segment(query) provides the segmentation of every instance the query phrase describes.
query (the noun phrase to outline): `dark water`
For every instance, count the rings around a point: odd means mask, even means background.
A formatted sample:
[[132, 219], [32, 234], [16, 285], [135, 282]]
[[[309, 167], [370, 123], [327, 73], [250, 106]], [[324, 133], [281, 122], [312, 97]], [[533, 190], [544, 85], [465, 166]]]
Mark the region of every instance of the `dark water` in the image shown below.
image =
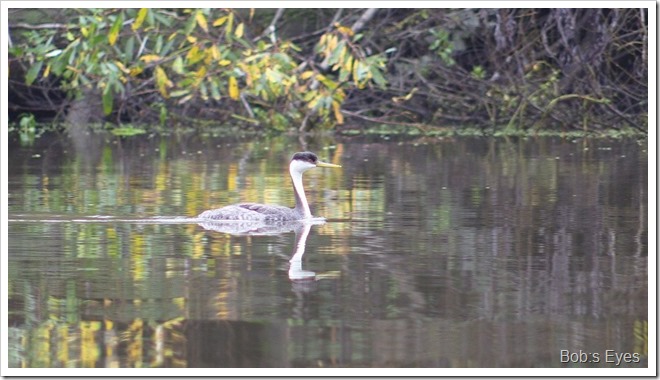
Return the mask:
[[[49, 136], [25, 148], [10, 140], [8, 184], [9, 367], [616, 367], [615, 358], [622, 358], [619, 367], [648, 367], [647, 155], [645, 142], [629, 140], [503, 139], [454, 139], [393, 142], [383, 138], [364, 141], [317, 138], [305, 142], [305, 149], [316, 151], [323, 160], [344, 165], [342, 169], [314, 169], [304, 175], [313, 214], [329, 218], [325, 224], [288, 226], [257, 236], [222, 233], [176, 217], [191, 217], [206, 209], [243, 201], [293, 205], [293, 197], [286, 169], [291, 154], [302, 149], [300, 141], [286, 138], [246, 142], [197, 137], [119, 139], [107, 136]], [[297, 252], [299, 263], [288, 261]]]

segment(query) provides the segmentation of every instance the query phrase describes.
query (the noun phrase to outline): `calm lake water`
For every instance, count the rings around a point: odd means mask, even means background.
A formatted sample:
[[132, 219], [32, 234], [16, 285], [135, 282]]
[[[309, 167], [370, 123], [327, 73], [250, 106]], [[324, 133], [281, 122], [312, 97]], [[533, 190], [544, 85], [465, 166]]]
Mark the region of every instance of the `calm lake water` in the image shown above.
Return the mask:
[[[252, 142], [208, 137], [133, 138], [123, 139], [107, 135], [46, 136], [27, 146], [10, 139], [8, 185], [9, 367], [600, 367], [648, 367], [647, 143], [633, 140], [458, 138], [394, 141], [385, 136], [363, 139], [312, 138], [305, 142], [285, 137]], [[293, 152], [313, 150], [322, 160], [343, 165], [342, 169], [313, 169], [303, 177], [313, 214], [328, 218], [325, 224], [289, 225], [238, 234], [185, 219], [210, 208], [246, 201], [291, 205], [295, 202], [286, 166]]]

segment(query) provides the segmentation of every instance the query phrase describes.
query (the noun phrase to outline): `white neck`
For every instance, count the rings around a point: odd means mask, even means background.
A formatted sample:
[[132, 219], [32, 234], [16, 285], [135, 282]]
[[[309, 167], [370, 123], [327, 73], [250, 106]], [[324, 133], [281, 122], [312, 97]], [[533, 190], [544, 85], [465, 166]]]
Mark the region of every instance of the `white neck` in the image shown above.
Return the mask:
[[311, 213], [306, 197], [304, 190], [302, 179], [302, 172], [296, 163], [297, 162], [292, 162], [289, 169], [293, 184], [296, 198], [296, 204], [295, 209], [302, 213], [304, 218], [310, 218], [312, 217]]

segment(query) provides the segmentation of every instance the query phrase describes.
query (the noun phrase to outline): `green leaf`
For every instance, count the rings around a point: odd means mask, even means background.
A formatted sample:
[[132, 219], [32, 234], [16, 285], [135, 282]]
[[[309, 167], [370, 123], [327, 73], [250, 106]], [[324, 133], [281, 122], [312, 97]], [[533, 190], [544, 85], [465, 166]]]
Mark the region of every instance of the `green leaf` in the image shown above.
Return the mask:
[[59, 57], [57, 57], [61, 59], [56, 59], [52, 62], [51, 67], [51, 71], [57, 76], [63, 75], [62, 74], [66, 64], [64, 59]]
[[124, 61], [127, 62], [131, 62], [133, 59], [134, 52], [135, 38], [136, 37], [132, 36], [126, 41], [126, 43], [124, 51]]
[[184, 66], [183, 59], [181, 56], [177, 56], [174, 61], [172, 65], [172, 69], [175, 73], [179, 74], [183, 74], [184, 72]]
[[220, 100], [221, 98], [219, 87], [220, 87], [218, 80], [215, 78], [213, 78], [210, 83], [211, 93], [212, 98], [216, 100]]
[[[96, 46], [100, 44], [103, 43], [106, 37], [102, 34], [99, 34], [92, 37], [88, 40], [91, 46]], [[83, 50], [88, 50], [87, 46], [83, 44]]]
[[105, 87], [103, 91], [102, 97], [103, 109], [104, 113], [106, 116], [111, 114], [113, 107], [114, 94], [111, 90], [111, 86], [109, 82]]
[[25, 77], [26, 83], [27, 85], [31, 85], [35, 80], [39, 73], [43, 65], [43, 61], [38, 61], [33, 65], [31, 66], [26, 74], [26, 79]]
[[91, 86], [92, 84], [92, 83], [86, 75], [82, 74], [78, 75], [78, 77], [80, 80], [80, 81], [82, 84], [83, 85]]
[[339, 60], [343, 50], [346, 48], [345, 41], [341, 41], [337, 46], [332, 52], [328, 60], [328, 65], [332, 65], [336, 64]]
[[193, 30], [197, 24], [196, 15], [197, 14], [192, 14], [187, 21], [184, 29], [184, 33], [186, 36], [190, 34]]
[[379, 69], [375, 68], [372, 67], [370, 71], [372, 75], [372, 79], [380, 88], [385, 89], [387, 82], [386, 80]]
[[181, 89], [183, 90], [176, 90], [171, 92], [170, 95], [172, 97], [182, 97], [182, 96], [190, 94], [190, 90], [186, 89]]
[[144, 129], [132, 127], [123, 127], [119, 128], [116, 128], [111, 131], [114, 135], [119, 136], [131, 136], [138, 135], [146, 133]]
[[208, 96], [208, 90], [205, 84], [206, 83], [201, 83], [199, 87], [199, 89], [201, 97], [204, 101], [207, 101], [209, 97]]
[[175, 42], [176, 39], [171, 39], [166, 43], [160, 52], [160, 53], [162, 56], [166, 56], [169, 52]]
[[154, 15], [155, 12], [151, 11], [146, 13], [148, 14], [147, 15], [146, 20], [148, 25], [153, 26], [155, 22]]
[[24, 49], [20, 47], [16, 46], [15, 46], [8, 48], [8, 51], [11, 56], [18, 57], [22, 56], [24, 53]]
[[153, 13], [153, 17], [160, 23], [168, 27], [170, 27], [172, 23], [172, 18], [168, 17], [166, 17], [157, 12], [149, 12], [149, 15], [152, 15]]
[[161, 105], [160, 110], [159, 119], [161, 127], [162, 126], [164, 126], [167, 120], [168, 113], [167, 112], [167, 108], [163, 105]]
[[162, 35], [158, 35], [154, 49], [154, 53], [155, 52], [160, 55], [164, 55], [160, 53], [162, 52], [161, 51], [163, 43], [163, 37]]
[[120, 31], [121, 31], [123, 23], [123, 11], [117, 15], [108, 35], [108, 41], [111, 46], [114, 46], [117, 40]]
[[22, 130], [34, 130], [34, 129], [36, 125], [35, 119], [33, 114], [22, 114], [20, 117], [19, 125]]

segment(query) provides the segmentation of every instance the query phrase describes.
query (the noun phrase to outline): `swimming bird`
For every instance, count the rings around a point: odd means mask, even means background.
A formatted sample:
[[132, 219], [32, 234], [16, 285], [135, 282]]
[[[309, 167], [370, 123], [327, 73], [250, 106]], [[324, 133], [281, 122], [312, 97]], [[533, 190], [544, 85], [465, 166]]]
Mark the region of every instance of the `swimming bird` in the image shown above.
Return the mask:
[[295, 207], [293, 208], [277, 205], [269, 205], [254, 203], [243, 203], [226, 206], [221, 208], [204, 211], [198, 217], [198, 219], [217, 220], [265, 221], [291, 221], [308, 219], [313, 218], [305, 194], [302, 179], [302, 174], [308, 170], [317, 167], [339, 168], [342, 166], [320, 161], [315, 153], [309, 152], [298, 152], [293, 155], [289, 167], [289, 172], [292, 180], [295, 197]]

